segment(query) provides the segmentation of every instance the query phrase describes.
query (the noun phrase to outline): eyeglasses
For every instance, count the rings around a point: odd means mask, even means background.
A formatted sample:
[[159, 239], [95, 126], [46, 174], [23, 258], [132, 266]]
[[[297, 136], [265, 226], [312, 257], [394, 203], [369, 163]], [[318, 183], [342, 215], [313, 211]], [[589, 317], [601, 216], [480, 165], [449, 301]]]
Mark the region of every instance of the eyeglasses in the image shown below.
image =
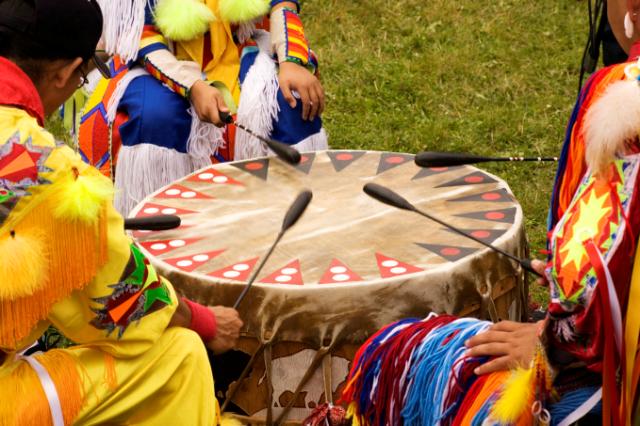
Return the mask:
[[81, 74], [81, 78], [78, 88], [81, 88], [89, 83], [89, 81], [88, 77], [86, 73], [82, 67], [82, 64], [79, 68], [79, 70]]

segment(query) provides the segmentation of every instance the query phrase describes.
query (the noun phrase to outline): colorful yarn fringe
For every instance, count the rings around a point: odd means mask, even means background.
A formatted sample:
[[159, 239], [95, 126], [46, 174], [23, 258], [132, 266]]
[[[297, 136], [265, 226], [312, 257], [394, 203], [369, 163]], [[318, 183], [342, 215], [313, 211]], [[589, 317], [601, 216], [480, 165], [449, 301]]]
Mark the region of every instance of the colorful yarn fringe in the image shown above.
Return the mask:
[[[550, 381], [543, 355], [537, 356], [531, 369], [516, 373], [502, 372], [477, 377], [472, 371], [485, 359], [467, 358], [464, 342], [489, 327], [492, 323], [469, 318], [458, 318], [447, 315], [432, 315], [424, 320], [406, 319], [386, 326], [368, 340], [357, 353], [341, 398], [342, 403], [348, 404], [347, 417], [351, 418], [354, 425], [482, 425], [487, 420], [494, 425], [521, 425], [532, 424], [534, 419], [531, 408], [534, 401], [546, 402]], [[496, 408], [510, 404], [517, 407], [509, 412], [509, 420], [501, 420], [504, 415], [504, 410], [496, 412]], [[523, 394], [526, 389], [531, 397], [514, 405], [514, 399]]]

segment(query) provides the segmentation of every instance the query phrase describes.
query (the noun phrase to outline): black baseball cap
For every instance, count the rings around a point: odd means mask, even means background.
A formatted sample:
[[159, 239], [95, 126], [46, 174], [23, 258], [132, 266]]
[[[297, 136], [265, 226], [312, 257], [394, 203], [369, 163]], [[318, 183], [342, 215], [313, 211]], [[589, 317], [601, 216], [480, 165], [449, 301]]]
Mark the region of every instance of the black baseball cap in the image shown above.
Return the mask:
[[96, 48], [102, 32], [103, 18], [101, 10], [96, 0], [0, 0], [0, 33], [8, 33], [33, 46], [33, 59], [71, 59], [80, 57], [86, 61], [91, 59], [104, 77], [110, 78], [109, 66], [102, 61], [96, 54]]

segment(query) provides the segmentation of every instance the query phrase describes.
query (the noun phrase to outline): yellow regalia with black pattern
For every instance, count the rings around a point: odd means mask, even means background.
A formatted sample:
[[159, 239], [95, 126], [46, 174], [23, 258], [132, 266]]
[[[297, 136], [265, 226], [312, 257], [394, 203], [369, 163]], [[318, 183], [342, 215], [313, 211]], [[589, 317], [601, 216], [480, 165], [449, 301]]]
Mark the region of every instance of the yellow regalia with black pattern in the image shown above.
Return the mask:
[[[123, 219], [112, 207], [113, 186], [110, 180], [85, 163], [69, 148], [56, 142], [42, 127], [42, 105], [34, 86], [15, 64], [0, 57], [0, 415], [0, 425], [46, 425], [71, 424], [94, 425], [210, 425], [215, 424], [215, 403], [212, 374], [202, 341], [193, 331], [168, 325], [177, 307], [176, 295], [170, 283], [160, 277], [123, 231]], [[19, 355], [52, 324], [78, 345], [29, 356]]]

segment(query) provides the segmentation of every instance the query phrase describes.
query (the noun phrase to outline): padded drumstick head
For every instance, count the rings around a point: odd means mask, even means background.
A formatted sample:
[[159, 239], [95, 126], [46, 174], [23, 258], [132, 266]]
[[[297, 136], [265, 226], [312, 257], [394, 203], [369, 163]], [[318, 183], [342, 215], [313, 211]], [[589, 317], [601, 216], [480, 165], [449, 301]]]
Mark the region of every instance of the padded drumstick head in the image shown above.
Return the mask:
[[124, 220], [124, 228], [127, 230], [142, 230], [157, 231], [173, 229], [178, 227], [181, 225], [181, 221], [180, 217], [173, 215], [157, 215], [159, 216], [154, 216], [138, 218], [129, 218]]
[[403, 197], [391, 190], [378, 184], [372, 183], [368, 183], [363, 187], [363, 191], [368, 195], [377, 200], [385, 204], [398, 208], [411, 211], [416, 211], [415, 207]]
[[233, 118], [229, 113], [220, 111], [220, 120], [227, 124], [234, 124], [241, 129], [265, 143], [278, 157], [289, 164], [296, 165], [300, 163], [301, 159], [300, 153], [295, 149], [288, 145], [278, 141], [262, 137], [243, 125], [235, 123]]
[[489, 160], [485, 157], [481, 157], [469, 154], [459, 153], [425, 151], [418, 153], [415, 157], [415, 164], [421, 167], [446, 167], [477, 163], [487, 161]]
[[304, 191], [300, 193], [292, 204], [287, 212], [283, 221], [282, 228], [282, 232], [286, 231], [296, 223], [302, 215], [308, 206], [312, 198], [312, 192], [308, 190], [304, 190]]

